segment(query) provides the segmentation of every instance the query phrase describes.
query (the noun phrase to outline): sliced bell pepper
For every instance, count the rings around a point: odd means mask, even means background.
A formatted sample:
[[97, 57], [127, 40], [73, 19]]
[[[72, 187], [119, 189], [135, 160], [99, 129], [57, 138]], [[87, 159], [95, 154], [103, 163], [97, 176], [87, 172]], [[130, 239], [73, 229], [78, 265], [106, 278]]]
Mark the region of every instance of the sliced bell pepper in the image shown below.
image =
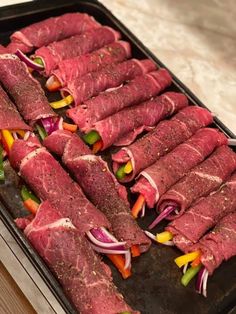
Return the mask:
[[0, 181], [4, 181], [5, 179], [4, 169], [3, 164], [3, 148], [0, 144]]
[[196, 275], [200, 270], [202, 266], [203, 265], [200, 265], [196, 267], [192, 267], [188, 269], [182, 277], [181, 280], [182, 285], [187, 286], [188, 284], [195, 275], [196, 277]]
[[92, 152], [95, 154], [101, 150], [103, 146], [103, 144], [102, 140], [97, 141], [95, 144], [93, 144]]
[[193, 261], [191, 264], [192, 267], [196, 267], [201, 264], [201, 254], [199, 254]]
[[42, 141], [49, 135], [47, 133], [43, 126], [41, 126], [38, 124], [36, 124], [36, 127], [39, 135]]
[[38, 57], [35, 57], [33, 60], [34, 62], [40, 65], [45, 66], [43, 61], [42, 58]]
[[63, 124], [63, 129], [71, 132], [74, 133], [77, 131], [77, 125], [73, 124], [68, 124], [70, 123], [63, 122], [62, 126]]
[[145, 197], [141, 194], [140, 194], [135, 203], [131, 211], [133, 217], [136, 218], [137, 218], [139, 213], [142, 209], [142, 208], [145, 203]]
[[88, 144], [91, 145], [95, 144], [95, 143], [101, 139], [101, 138], [98, 132], [94, 130], [91, 131], [83, 136], [84, 141]]
[[50, 106], [54, 109], [59, 109], [67, 106], [73, 103], [74, 100], [72, 96], [70, 95], [68, 95], [68, 96], [58, 101], [52, 102], [51, 101]]
[[137, 257], [141, 255], [141, 253], [138, 245], [135, 245], [131, 246], [131, 251], [132, 257]]
[[52, 76], [48, 79], [46, 83], [46, 87], [49, 91], [54, 92], [52, 91], [57, 91], [59, 88], [60, 90], [61, 84], [60, 82], [54, 75]]
[[38, 209], [39, 205], [38, 203], [33, 200], [34, 199], [28, 198], [30, 199], [25, 200], [23, 203], [26, 209], [30, 211], [31, 213], [35, 215]]
[[164, 243], [173, 239], [173, 235], [172, 233], [168, 231], [163, 231], [165, 232], [157, 233], [156, 236], [156, 241], [160, 243]]
[[124, 169], [125, 174], [130, 174], [133, 170], [133, 169], [131, 161], [128, 161], [125, 166]]
[[8, 155], [14, 142], [14, 139], [10, 131], [8, 130], [1, 130], [2, 137], [2, 141], [5, 151], [6, 149], [6, 151]]
[[125, 260], [123, 256], [122, 255], [114, 254], [107, 254], [108, 259], [109, 258], [119, 271], [124, 279], [126, 279], [131, 276], [131, 272], [130, 268], [125, 269], [124, 267], [125, 265]]
[[183, 255], [178, 257], [174, 260], [178, 267], [180, 268], [186, 264], [193, 261], [194, 260], [200, 255], [200, 251], [199, 250], [186, 254]]
[[40, 200], [29, 190], [28, 189], [24, 184], [21, 189], [21, 196], [23, 201], [25, 201], [29, 199], [31, 199], [35, 201], [35, 202], [39, 204], [40, 202]]
[[117, 178], [117, 179], [121, 180], [122, 179], [126, 176], [126, 174], [124, 170], [126, 165], [124, 163], [123, 165], [119, 167], [115, 174]]

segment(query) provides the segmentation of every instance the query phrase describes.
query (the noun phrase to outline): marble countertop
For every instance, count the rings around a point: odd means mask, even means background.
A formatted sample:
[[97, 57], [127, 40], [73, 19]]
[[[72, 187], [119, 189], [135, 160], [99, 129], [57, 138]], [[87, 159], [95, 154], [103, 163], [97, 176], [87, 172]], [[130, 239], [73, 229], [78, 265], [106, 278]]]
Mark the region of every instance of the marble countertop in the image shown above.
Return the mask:
[[[205, 105], [210, 109], [236, 134], [236, 70], [236, 25], [235, 21], [236, 7], [234, 0], [180, 0], [176, 1], [170, 0], [99, 0], [119, 19], [181, 80], [188, 86]], [[38, 313], [64, 313], [57, 301], [41, 279], [32, 265], [4, 226], [0, 220], [0, 258], [8, 270]], [[1, 0], [0, 6], [22, 2], [21, 0]]]

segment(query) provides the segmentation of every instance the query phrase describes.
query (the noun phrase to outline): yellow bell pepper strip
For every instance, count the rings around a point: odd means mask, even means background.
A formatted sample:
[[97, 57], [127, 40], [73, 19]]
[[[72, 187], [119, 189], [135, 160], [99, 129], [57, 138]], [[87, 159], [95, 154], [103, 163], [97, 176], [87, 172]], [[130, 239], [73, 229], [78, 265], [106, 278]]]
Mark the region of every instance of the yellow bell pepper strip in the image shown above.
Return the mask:
[[0, 144], [0, 181], [4, 181], [5, 179], [4, 169], [3, 164], [3, 148]]
[[75, 133], [77, 130], [77, 125], [73, 124], [68, 124], [70, 123], [63, 122], [62, 125], [64, 130], [71, 131], [69, 132]]
[[83, 139], [87, 144], [92, 145], [94, 144], [101, 139], [101, 138], [98, 132], [93, 130], [83, 136]]
[[130, 312], [124, 311], [126, 312], [117, 313], [120, 314], [131, 314], [131, 312]]
[[35, 125], [39, 135], [42, 141], [49, 135], [47, 133], [43, 126], [41, 126], [38, 124]]
[[123, 256], [122, 255], [114, 254], [106, 254], [106, 255], [112, 262], [114, 264], [121, 274], [124, 280], [131, 276], [131, 272], [130, 268], [125, 269], [124, 267], [125, 265], [125, 260]]
[[183, 276], [182, 275], [181, 281], [182, 285], [187, 286], [188, 284], [195, 275], [196, 277], [196, 275], [200, 270], [202, 266], [203, 265], [198, 265], [200, 266], [194, 267], [189, 268]]
[[198, 250], [190, 253], [188, 253], [178, 257], [174, 260], [178, 267], [180, 268], [186, 264], [187, 263], [191, 262], [197, 258], [200, 254], [200, 251]]
[[132, 257], [137, 257], [141, 255], [141, 253], [138, 245], [135, 245], [131, 246], [131, 251]]
[[159, 243], [164, 243], [173, 239], [173, 235], [172, 233], [168, 231], [165, 231], [161, 233], [157, 233], [156, 236], [156, 241]]
[[72, 96], [70, 95], [68, 95], [68, 96], [58, 101], [52, 102], [51, 101], [50, 106], [54, 109], [59, 109], [67, 106], [73, 103], [74, 100]]
[[196, 267], [200, 265], [201, 263], [201, 254], [199, 254], [193, 261], [191, 264], [192, 267]]
[[133, 207], [131, 211], [133, 217], [136, 218], [137, 218], [139, 213], [142, 209], [142, 208], [145, 203], [145, 197], [141, 194], [140, 194]]
[[61, 84], [59, 80], [53, 75], [47, 80], [45, 87], [46, 86], [47, 89], [51, 92], [57, 91], [57, 90], [61, 88]]
[[124, 169], [125, 174], [130, 174], [133, 170], [131, 161], [128, 161], [125, 166]]
[[5, 150], [6, 150], [6, 151], [9, 156], [9, 153], [14, 142], [14, 139], [10, 131], [8, 130], [1, 130], [2, 140], [3, 145]]
[[94, 145], [93, 143], [92, 152], [95, 154], [101, 150], [103, 146], [103, 142], [104, 141], [101, 140], [97, 141]]

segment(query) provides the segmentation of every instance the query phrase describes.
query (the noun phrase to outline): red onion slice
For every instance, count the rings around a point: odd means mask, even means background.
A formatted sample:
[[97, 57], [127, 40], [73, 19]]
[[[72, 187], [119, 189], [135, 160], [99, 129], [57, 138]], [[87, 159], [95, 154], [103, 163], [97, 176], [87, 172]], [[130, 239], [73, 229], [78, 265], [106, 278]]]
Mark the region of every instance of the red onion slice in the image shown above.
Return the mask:
[[86, 233], [89, 239], [94, 245], [105, 248], [108, 248], [120, 250], [125, 250], [124, 245], [127, 243], [125, 242], [120, 242], [116, 241], [116, 242], [101, 241], [97, 239], [97, 238], [93, 236], [92, 232], [89, 231]]
[[127, 250], [127, 253], [125, 253], [125, 264], [124, 268], [125, 270], [131, 267], [131, 255], [130, 250]]
[[171, 213], [175, 210], [176, 210], [176, 207], [172, 205], [167, 207], [166, 207], [159, 215], [151, 224], [151, 225], [147, 228], [152, 229], [159, 223], [164, 219]]
[[195, 288], [197, 293], [201, 294], [202, 290], [203, 279], [206, 271], [206, 268], [204, 267], [202, 267], [199, 272], [197, 278]]
[[144, 202], [144, 203], [141, 210], [141, 217], [144, 217], [145, 216], [146, 202]]
[[105, 249], [107, 248], [102, 248], [98, 246], [91, 243], [92, 248], [97, 252], [99, 253], [106, 254], [121, 254], [125, 255], [126, 254], [128, 250], [118, 250], [109, 248]]
[[50, 132], [54, 124], [54, 121], [52, 117], [46, 117], [48, 118], [43, 118], [40, 120], [44, 128], [48, 135], [50, 135]]
[[25, 55], [21, 50], [17, 49], [16, 53], [15, 53], [19, 58], [22, 61], [29, 67], [35, 70], [40, 71], [44, 70], [44, 66], [41, 65], [36, 63]]
[[27, 131], [24, 136], [23, 140], [26, 141], [27, 141], [31, 133], [30, 131]]
[[18, 136], [16, 132], [12, 132], [12, 135], [15, 140], [19, 139], [18, 138]]
[[151, 232], [147, 231], [144, 231], [145, 234], [150, 238], [155, 241], [156, 241], [156, 239], [155, 234], [154, 236]]
[[203, 296], [206, 297], [207, 297], [207, 286], [208, 276], [209, 274], [207, 270], [206, 270], [204, 275], [203, 277], [202, 292]]

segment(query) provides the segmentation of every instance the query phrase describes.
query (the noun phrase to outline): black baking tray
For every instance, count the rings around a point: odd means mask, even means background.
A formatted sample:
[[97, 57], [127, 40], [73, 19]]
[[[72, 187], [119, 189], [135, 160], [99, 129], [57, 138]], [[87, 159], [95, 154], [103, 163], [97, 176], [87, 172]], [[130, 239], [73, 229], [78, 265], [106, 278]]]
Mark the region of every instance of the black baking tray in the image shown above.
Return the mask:
[[[173, 261], [180, 253], [177, 249], [153, 244], [148, 253], [133, 261], [133, 277], [123, 281], [111, 264], [114, 281], [125, 298], [130, 305], [144, 314], [171, 313], [191, 314], [206, 313], [236, 313], [236, 257], [224, 263], [209, 280], [208, 287], [208, 299], [196, 294], [193, 282], [186, 289], [180, 284], [181, 272], [177, 268]], [[56, 16], [68, 12], [81, 11], [94, 16], [99, 22], [119, 30], [122, 34], [123, 39], [128, 40], [132, 45], [133, 58], [152, 58], [160, 67], [167, 67], [152, 54], [140, 41], [101, 4], [97, 1], [43, 0], [0, 8], [0, 44], [7, 44], [11, 33], [16, 30], [30, 24], [52, 16]], [[21, 180], [6, 161], [7, 181], [0, 186], [0, 215], [2, 220], [40, 274], [63, 308], [68, 313], [76, 313], [75, 309], [63, 292], [61, 287], [42, 260], [28, 242], [24, 235], [15, 225], [14, 218], [21, 216], [26, 214], [19, 197], [19, 189], [21, 185]], [[173, 83], [169, 90], [183, 92], [189, 99], [191, 104], [206, 107], [180, 80], [178, 80], [173, 74]], [[218, 128], [230, 137], [234, 138], [236, 136], [216, 117], [212, 126]], [[154, 217], [154, 211], [150, 210], [145, 218], [139, 222], [143, 229], [147, 227]], [[164, 223], [153, 231], [163, 230]]]

